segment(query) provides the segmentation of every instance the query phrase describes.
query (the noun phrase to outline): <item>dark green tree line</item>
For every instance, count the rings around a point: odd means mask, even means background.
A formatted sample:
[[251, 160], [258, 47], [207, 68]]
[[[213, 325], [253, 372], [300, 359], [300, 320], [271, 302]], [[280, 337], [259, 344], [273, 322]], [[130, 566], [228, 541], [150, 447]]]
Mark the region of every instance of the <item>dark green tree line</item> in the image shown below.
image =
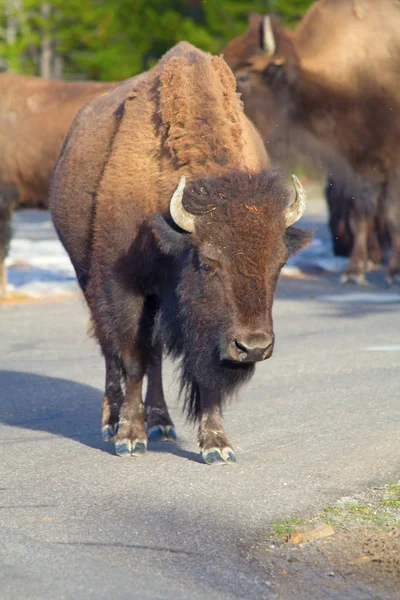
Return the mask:
[[248, 12], [275, 11], [287, 25], [293, 24], [302, 16], [312, 0], [50, 0], [0, 0], [0, 67], [11, 71], [41, 75], [46, 77], [83, 78], [117, 80], [134, 75], [153, 65], [157, 59], [173, 45], [182, 40], [186, 40], [203, 49], [215, 53], [219, 53], [229, 40], [246, 30]]

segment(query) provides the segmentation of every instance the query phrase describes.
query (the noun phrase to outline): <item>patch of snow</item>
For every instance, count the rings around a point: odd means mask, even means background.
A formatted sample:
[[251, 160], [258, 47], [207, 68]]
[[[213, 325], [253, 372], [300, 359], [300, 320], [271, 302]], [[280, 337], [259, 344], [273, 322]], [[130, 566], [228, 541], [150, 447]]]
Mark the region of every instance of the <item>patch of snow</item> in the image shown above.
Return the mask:
[[297, 277], [301, 275], [302, 273], [300, 269], [298, 267], [289, 265], [285, 265], [281, 271], [281, 275], [288, 277]]
[[400, 345], [389, 345], [387, 346], [373, 346], [364, 348], [364, 350], [371, 351], [400, 351]]
[[[8, 284], [7, 291], [20, 293], [35, 298], [75, 294], [78, 290], [78, 286], [73, 268], [68, 256], [59, 240], [55, 236], [54, 229], [48, 212], [31, 210], [29, 214], [33, 221], [21, 220], [21, 216], [16, 221], [16, 233], [11, 242], [10, 251], [6, 261], [8, 269]], [[49, 233], [53, 234], [51, 239], [47, 239]], [[39, 240], [32, 237], [40, 235]]]
[[356, 303], [379, 304], [400, 303], [400, 294], [388, 293], [383, 292], [377, 293], [371, 293], [355, 292], [353, 293], [344, 293], [332, 295], [322, 295], [317, 298], [317, 301], [339, 303]]
[[290, 258], [287, 263], [289, 267], [306, 268], [317, 268], [329, 273], [339, 273], [345, 270], [350, 259], [343, 257], [335, 256], [332, 251], [332, 247], [330, 242], [315, 237], [309, 247], [299, 254]]
[[344, 271], [349, 263], [349, 259], [344, 257], [336, 256], [331, 256], [333, 257], [319, 258], [316, 262], [316, 266], [325, 271], [331, 273], [340, 273]]

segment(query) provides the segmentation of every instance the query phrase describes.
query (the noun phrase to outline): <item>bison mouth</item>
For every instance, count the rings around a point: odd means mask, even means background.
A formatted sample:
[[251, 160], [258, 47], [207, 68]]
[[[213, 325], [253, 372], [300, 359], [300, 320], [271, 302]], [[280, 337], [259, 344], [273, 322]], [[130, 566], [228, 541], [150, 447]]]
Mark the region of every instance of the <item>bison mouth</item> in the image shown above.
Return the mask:
[[226, 359], [222, 359], [220, 362], [220, 366], [225, 369], [233, 370], [246, 371], [250, 370], [254, 367], [255, 363], [256, 362], [240, 362], [232, 360]]

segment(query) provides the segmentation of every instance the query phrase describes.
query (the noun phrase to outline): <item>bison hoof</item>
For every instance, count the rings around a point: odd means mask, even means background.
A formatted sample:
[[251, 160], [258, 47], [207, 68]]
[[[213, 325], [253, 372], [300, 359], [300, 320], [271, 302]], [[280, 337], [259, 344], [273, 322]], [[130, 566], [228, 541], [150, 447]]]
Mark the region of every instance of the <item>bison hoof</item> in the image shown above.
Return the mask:
[[386, 279], [387, 284], [389, 287], [393, 285], [394, 284], [400, 285], [400, 274], [389, 274]]
[[152, 442], [171, 441], [176, 441], [177, 437], [176, 431], [175, 431], [174, 427], [169, 425], [165, 426], [158, 425], [150, 428], [147, 433], [148, 441]]
[[236, 456], [232, 449], [227, 447], [222, 450], [218, 448], [213, 448], [202, 451], [202, 455], [204, 460], [206, 464], [213, 465], [224, 465], [237, 462]]
[[368, 286], [369, 284], [366, 278], [364, 273], [357, 274], [355, 273], [344, 273], [341, 278], [341, 284], [346, 284], [348, 283], [363, 286]]
[[102, 428], [102, 437], [103, 441], [108, 442], [113, 440], [118, 431], [118, 423], [117, 423], [113, 425], [106, 425], [106, 426]]
[[137, 440], [131, 441], [127, 439], [116, 442], [115, 446], [115, 450], [117, 455], [122, 457], [131, 456], [141, 456], [145, 454], [147, 449], [147, 440]]

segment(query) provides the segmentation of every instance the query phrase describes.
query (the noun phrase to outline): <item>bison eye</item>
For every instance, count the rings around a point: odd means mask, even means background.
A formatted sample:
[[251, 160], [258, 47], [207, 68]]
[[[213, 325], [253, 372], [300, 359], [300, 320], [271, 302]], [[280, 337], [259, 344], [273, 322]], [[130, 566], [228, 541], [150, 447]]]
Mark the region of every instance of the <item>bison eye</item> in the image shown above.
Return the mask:
[[199, 264], [199, 268], [203, 271], [208, 272], [212, 270], [211, 266], [208, 263], [202, 262]]

